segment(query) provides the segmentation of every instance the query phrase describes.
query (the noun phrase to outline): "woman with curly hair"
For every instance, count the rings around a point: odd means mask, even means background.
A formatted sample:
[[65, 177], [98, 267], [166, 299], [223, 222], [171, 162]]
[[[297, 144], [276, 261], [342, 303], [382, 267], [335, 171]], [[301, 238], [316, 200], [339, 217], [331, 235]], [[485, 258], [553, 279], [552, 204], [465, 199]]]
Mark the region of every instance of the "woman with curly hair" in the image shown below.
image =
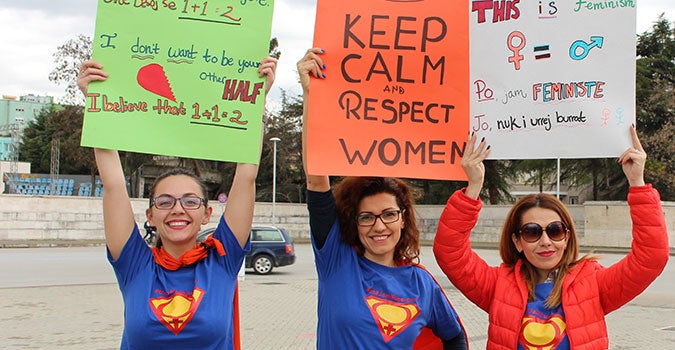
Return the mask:
[[[309, 210], [311, 235], [319, 281], [317, 346], [319, 350], [334, 349], [466, 349], [468, 344], [463, 327], [456, 313], [441, 288], [428, 271], [417, 263], [419, 255], [419, 231], [416, 223], [412, 188], [405, 181], [394, 178], [370, 177], [345, 177], [331, 189], [329, 176], [306, 174], [307, 190], [307, 205]], [[304, 92], [303, 116], [306, 121], [310, 74], [323, 79], [321, 49], [309, 49], [297, 66]], [[303, 131], [303, 161], [306, 166], [305, 129]]]

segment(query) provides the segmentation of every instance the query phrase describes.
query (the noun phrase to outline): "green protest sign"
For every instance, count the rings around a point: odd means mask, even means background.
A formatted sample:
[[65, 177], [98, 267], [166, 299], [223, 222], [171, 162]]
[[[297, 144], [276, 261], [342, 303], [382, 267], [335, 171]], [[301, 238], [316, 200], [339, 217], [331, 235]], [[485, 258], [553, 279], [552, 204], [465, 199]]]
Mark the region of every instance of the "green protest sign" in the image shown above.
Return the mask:
[[88, 88], [81, 142], [83, 146], [192, 158], [253, 163], [258, 163], [262, 120], [265, 98], [265, 79], [259, 77], [257, 72], [260, 61], [268, 54], [274, 0], [214, 0], [206, 1], [184, 0], [99, 0], [93, 49], [93, 59], [101, 63], [109, 76], [105, 82], [92, 82]]

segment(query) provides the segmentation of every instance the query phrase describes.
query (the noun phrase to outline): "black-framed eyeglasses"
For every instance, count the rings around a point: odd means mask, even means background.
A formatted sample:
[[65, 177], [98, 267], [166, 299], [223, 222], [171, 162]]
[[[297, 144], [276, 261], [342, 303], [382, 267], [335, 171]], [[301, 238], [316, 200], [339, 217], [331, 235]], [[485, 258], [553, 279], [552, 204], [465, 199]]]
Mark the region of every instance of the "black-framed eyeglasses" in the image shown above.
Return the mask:
[[377, 215], [370, 213], [361, 213], [356, 216], [357, 225], [362, 226], [373, 226], [378, 218], [385, 224], [393, 223], [399, 220], [400, 216], [401, 210], [387, 210]]
[[175, 205], [178, 200], [184, 210], [195, 210], [201, 207], [205, 200], [202, 198], [195, 195], [186, 195], [178, 198], [165, 194], [163, 194], [152, 199], [151, 203], [156, 208], [160, 210], [168, 210], [172, 209]]
[[545, 231], [550, 240], [558, 242], [566, 238], [569, 231], [565, 224], [560, 221], [555, 221], [548, 224], [545, 229], [540, 224], [534, 223], [527, 223], [522, 226], [519, 231], [520, 238], [529, 243], [537, 242], [542, 236]]

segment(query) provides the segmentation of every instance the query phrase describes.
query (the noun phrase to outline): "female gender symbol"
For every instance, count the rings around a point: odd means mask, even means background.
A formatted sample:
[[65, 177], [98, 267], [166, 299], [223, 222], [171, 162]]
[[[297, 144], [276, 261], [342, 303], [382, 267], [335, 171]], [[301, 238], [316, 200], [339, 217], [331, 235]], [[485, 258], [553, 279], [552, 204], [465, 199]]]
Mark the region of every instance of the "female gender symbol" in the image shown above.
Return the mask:
[[[520, 55], [520, 50], [525, 47], [526, 41], [524, 34], [518, 31], [515, 31], [510, 33], [507, 39], [507, 46], [515, 55], [508, 57], [508, 61], [514, 63], [515, 69], [520, 71], [520, 63], [524, 58], [524, 56]], [[518, 45], [513, 44], [514, 38], [519, 38], [520, 41]]]

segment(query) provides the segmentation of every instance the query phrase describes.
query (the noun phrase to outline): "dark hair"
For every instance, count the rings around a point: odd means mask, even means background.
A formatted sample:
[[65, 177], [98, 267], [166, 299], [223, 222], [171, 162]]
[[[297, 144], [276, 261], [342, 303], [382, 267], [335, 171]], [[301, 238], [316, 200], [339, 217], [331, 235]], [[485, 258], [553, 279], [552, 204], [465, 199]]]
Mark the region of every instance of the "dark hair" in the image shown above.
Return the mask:
[[[565, 276], [578, 261], [579, 248], [573, 219], [568, 209], [558, 198], [549, 194], [539, 193], [524, 196], [516, 202], [507, 215], [502, 231], [499, 248], [501, 257], [504, 263], [514, 268], [519, 259], [523, 261], [521, 271], [527, 285], [529, 293], [529, 299], [533, 300], [538, 273], [536, 268], [525, 258], [524, 254], [518, 251], [512, 239], [512, 235], [517, 233], [522, 225], [522, 214], [533, 207], [547, 209], [556, 212], [569, 230], [566, 248], [557, 267], [558, 272], [554, 282], [554, 287], [545, 305], [549, 308], [559, 306], [562, 301], [562, 282]], [[582, 259], [595, 259], [590, 256], [586, 256]]]
[[[179, 175], [187, 176], [193, 179], [200, 187], [204, 201], [203, 203], [205, 208], [208, 208], [207, 188], [198, 176], [193, 172], [186, 169], [180, 168], [175, 168], [164, 172], [157, 177], [154, 182], [151, 188], [149, 202], [149, 208], [152, 208], [152, 200], [156, 195], [156, 188], [159, 183], [163, 180], [169, 177], [174, 176], [181, 176]], [[158, 248], [162, 246], [161, 236], [160, 238], [156, 233], [156, 228], [148, 225], [146, 225], [146, 231], [152, 230], [154, 233], [154, 245]]]
[[334, 187], [334, 191], [339, 220], [343, 239], [346, 243], [357, 247], [360, 254], [365, 253], [365, 248], [359, 239], [356, 218], [361, 200], [366, 197], [382, 193], [392, 194], [396, 199], [398, 206], [406, 212], [402, 215], [404, 222], [404, 226], [401, 232], [401, 237], [395, 248], [394, 261], [398, 263], [412, 262], [419, 259], [419, 232], [416, 222], [414, 207], [414, 194], [410, 185], [401, 179], [376, 177], [345, 177]]
[[151, 188], [149, 202], [150, 208], [152, 205], [152, 200], [156, 195], [156, 188], [158, 184], [163, 180], [169, 177], [181, 175], [190, 177], [199, 185], [202, 192], [201, 194], [204, 200], [204, 206], [207, 207], [208, 205], [208, 190], [205, 185], [197, 175], [193, 172], [189, 170], [181, 168], [175, 168], [164, 172], [157, 177], [154, 182]]

